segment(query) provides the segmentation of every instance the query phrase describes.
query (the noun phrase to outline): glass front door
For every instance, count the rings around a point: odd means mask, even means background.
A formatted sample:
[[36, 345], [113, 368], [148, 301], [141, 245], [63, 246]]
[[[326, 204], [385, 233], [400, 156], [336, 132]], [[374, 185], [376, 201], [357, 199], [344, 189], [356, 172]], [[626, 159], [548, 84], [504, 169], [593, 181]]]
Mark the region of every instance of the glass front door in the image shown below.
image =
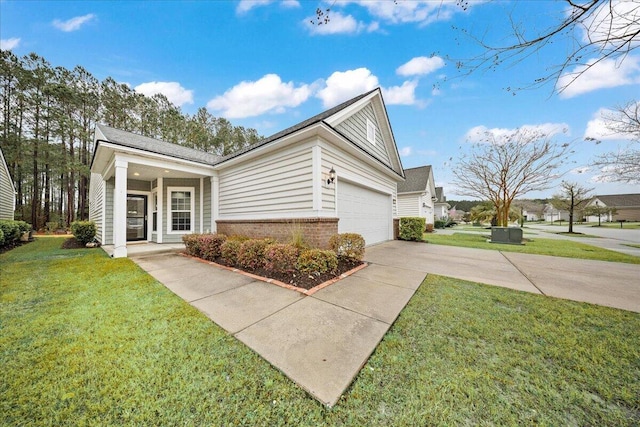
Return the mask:
[[141, 195], [133, 195], [129, 194], [127, 197], [127, 241], [146, 240], [147, 232], [147, 214], [146, 210], [147, 206], [147, 196]]

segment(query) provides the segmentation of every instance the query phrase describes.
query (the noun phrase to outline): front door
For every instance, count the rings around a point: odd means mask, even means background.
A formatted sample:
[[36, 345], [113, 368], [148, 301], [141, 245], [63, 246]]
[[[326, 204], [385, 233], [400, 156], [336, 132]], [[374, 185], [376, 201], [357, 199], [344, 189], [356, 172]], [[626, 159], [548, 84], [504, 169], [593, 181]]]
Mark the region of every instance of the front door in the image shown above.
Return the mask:
[[147, 196], [143, 195], [137, 195], [127, 194], [127, 241], [131, 241], [146, 240], [147, 236]]

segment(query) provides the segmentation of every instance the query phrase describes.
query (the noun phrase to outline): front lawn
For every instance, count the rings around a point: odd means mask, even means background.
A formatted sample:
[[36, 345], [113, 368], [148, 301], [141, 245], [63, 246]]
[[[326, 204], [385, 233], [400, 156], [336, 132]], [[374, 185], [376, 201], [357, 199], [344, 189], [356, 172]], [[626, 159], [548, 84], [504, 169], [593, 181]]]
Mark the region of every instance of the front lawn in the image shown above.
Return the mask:
[[427, 243], [455, 246], [504, 251], [574, 258], [640, 264], [640, 257], [617, 252], [569, 240], [536, 238], [526, 241], [526, 245], [517, 245], [493, 243], [486, 242], [490, 237], [490, 233], [485, 235], [466, 233], [455, 233], [452, 235], [425, 234], [424, 239]]
[[269, 364], [164, 287], [127, 259], [111, 259], [99, 249], [61, 250], [62, 239], [42, 238], [0, 256], [0, 425], [332, 425], [355, 426], [424, 425], [639, 425], [640, 413], [640, 314], [546, 297], [429, 275], [341, 400], [332, 410], [322, 406]]

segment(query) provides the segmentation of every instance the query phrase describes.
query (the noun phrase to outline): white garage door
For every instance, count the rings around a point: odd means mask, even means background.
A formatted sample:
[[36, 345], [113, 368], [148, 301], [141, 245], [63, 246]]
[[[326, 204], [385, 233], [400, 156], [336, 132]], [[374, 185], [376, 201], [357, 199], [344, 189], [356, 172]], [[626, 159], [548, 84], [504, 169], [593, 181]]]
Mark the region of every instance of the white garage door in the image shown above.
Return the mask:
[[392, 226], [391, 215], [391, 196], [360, 186], [342, 181], [338, 185], [338, 233], [357, 233], [363, 236], [367, 245], [389, 240], [390, 231]]

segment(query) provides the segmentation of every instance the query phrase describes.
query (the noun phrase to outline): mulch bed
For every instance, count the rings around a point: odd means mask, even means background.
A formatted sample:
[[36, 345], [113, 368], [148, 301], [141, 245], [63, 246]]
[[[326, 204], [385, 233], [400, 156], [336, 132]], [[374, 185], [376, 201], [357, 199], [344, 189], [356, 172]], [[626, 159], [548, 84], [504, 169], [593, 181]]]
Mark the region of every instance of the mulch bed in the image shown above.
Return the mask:
[[[334, 272], [322, 274], [317, 276], [315, 275], [304, 274], [296, 271], [288, 273], [276, 273], [262, 269], [248, 270], [250, 269], [242, 269], [243, 271], [270, 279], [274, 279], [283, 283], [300, 288], [308, 290], [313, 288], [325, 282], [338, 277], [342, 274], [347, 272], [365, 263], [361, 261], [353, 261], [339, 260], [337, 270]], [[212, 261], [223, 266], [238, 268], [225, 262], [221, 257]]]
[[84, 249], [87, 247], [86, 246], [77, 241], [74, 237], [69, 238], [65, 239], [62, 245], [62, 249]]

